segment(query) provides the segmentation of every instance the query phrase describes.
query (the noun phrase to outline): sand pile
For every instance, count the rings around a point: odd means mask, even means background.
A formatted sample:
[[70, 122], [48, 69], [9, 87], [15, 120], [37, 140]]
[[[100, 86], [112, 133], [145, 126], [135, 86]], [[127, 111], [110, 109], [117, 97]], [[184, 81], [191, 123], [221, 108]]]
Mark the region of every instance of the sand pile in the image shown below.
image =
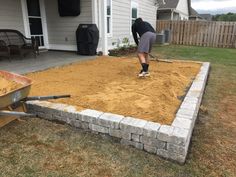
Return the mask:
[[0, 75], [0, 95], [3, 95], [9, 92], [21, 87], [22, 85], [13, 81], [10, 81], [5, 78], [3, 77], [5, 76]]
[[76, 105], [78, 110], [87, 109], [92, 109], [140, 118], [160, 123], [171, 124], [174, 118], [174, 116], [181, 102], [179, 97], [185, 94], [186, 89], [199, 71], [200, 67], [200, 64], [192, 63], [185, 63], [181, 62], [167, 63], [152, 61], [150, 64], [150, 68], [151, 78], [140, 79], [136, 76], [140, 69], [137, 59], [102, 57], [97, 58], [99, 59], [82, 62], [71, 65], [58, 68], [55, 68], [40, 72], [28, 74], [27, 77], [31, 78], [34, 82], [30, 95], [44, 95], [67, 94], [71, 94], [73, 98], [56, 100], [58, 102], [64, 103], [72, 105]]

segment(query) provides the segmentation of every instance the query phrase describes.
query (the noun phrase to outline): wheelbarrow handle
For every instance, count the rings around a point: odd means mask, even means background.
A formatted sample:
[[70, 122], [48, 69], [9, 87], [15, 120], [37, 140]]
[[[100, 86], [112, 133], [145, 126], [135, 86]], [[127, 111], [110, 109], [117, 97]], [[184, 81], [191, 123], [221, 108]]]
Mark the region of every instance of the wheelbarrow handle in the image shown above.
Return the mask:
[[68, 98], [72, 96], [70, 95], [53, 95], [51, 96], [41, 96], [27, 97], [26, 96], [25, 101], [42, 100], [57, 99], [64, 98]]
[[34, 114], [30, 114], [22, 112], [10, 111], [0, 111], [0, 115], [3, 116], [9, 116], [24, 117], [36, 117], [36, 115]]

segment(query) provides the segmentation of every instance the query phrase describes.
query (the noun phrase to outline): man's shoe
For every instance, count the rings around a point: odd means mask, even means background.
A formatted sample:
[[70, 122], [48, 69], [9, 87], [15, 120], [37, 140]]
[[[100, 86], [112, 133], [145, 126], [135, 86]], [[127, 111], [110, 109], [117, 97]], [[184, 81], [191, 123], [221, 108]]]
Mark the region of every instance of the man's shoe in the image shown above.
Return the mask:
[[138, 76], [139, 77], [149, 77], [151, 75], [149, 74], [151, 73], [142, 71]]

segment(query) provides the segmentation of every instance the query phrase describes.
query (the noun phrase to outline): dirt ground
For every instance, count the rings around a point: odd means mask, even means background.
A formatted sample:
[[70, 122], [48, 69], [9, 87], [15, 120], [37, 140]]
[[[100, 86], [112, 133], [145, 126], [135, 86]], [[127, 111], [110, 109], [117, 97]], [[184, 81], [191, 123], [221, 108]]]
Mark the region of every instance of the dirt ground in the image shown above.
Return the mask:
[[0, 75], [0, 95], [1, 95], [5, 94], [11, 91], [21, 87], [22, 85], [13, 81], [10, 81], [4, 78], [4, 76]]
[[66, 94], [70, 94], [73, 96], [69, 99], [63, 99], [55, 101], [77, 106], [77, 110], [88, 109], [93, 109], [105, 112], [109, 112], [137, 118], [140, 118], [160, 123], [171, 124], [175, 114], [181, 102], [179, 98], [185, 94], [186, 89], [190, 84], [192, 79], [195, 77], [199, 70], [201, 64], [191, 63], [185, 63], [181, 62], [167, 63], [152, 61], [150, 65], [151, 78], [139, 79], [136, 74], [141, 70], [137, 59], [118, 58], [108, 57], [100, 57], [94, 60], [85, 61], [63, 67], [50, 69], [45, 71], [27, 74], [27, 77], [31, 78], [34, 82], [30, 95], [45, 95]]

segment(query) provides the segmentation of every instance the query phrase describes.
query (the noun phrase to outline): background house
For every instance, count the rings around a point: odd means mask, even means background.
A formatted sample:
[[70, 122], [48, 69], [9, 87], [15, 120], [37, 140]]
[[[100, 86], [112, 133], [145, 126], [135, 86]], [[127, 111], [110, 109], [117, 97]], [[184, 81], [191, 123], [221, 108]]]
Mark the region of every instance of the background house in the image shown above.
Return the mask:
[[79, 16], [67, 17], [61, 17], [58, 12], [58, 0], [4, 0], [0, 0], [0, 28], [16, 29], [20, 31], [28, 37], [35, 36], [40, 44], [41, 48], [59, 50], [63, 50], [76, 51], [76, 40], [75, 33], [79, 24], [87, 24], [96, 23], [100, 31], [99, 50], [102, 50], [106, 55], [109, 48], [115, 48], [125, 38], [132, 42], [131, 26], [133, 21], [138, 17], [142, 17], [146, 21], [150, 22], [155, 28], [156, 24], [156, 20], [157, 0], [103, 0], [80, 0], [81, 12]]
[[210, 14], [199, 14], [201, 17], [207, 21], [212, 21], [213, 16]]
[[158, 6], [157, 15], [157, 19], [160, 20], [188, 20], [190, 12], [191, 2], [191, 0], [158, 0], [159, 8]]
[[195, 20], [197, 21], [202, 20], [206, 20], [199, 14], [198, 13], [195, 9], [194, 10], [191, 6], [190, 11], [189, 21], [190, 20]]
[[203, 20], [203, 18], [198, 14], [196, 10], [194, 10], [191, 6], [191, 0], [158, 0], [158, 4], [159, 6], [157, 10], [157, 20]]

